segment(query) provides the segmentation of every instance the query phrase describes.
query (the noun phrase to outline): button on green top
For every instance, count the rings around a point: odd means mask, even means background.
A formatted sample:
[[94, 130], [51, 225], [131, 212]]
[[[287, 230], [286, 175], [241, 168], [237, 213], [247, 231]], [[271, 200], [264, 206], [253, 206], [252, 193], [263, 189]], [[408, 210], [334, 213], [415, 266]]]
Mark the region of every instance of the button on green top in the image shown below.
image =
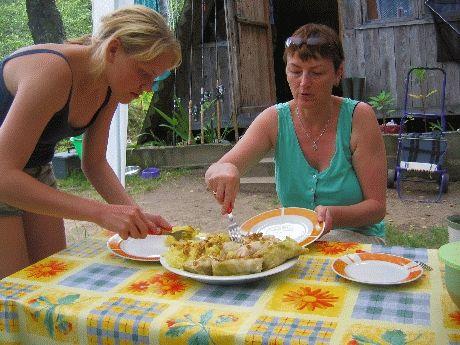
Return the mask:
[[460, 269], [460, 241], [448, 243], [439, 248], [439, 253], [438, 253], [440, 260], [444, 262], [447, 265], [456, 269]]

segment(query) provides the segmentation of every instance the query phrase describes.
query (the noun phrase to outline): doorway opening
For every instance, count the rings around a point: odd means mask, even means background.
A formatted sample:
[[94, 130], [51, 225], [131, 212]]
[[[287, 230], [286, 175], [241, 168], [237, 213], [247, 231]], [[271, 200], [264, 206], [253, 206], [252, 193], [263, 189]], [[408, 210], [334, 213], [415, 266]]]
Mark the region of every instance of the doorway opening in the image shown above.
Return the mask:
[[[285, 65], [283, 58], [285, 40], [299, 27], [308, 23], [315, 23], [327, 25], [339, 32], [339, 21], [337, 0], [292, 0], [288, 2], [284, 0], [271, 0], [273, 7], [273, 20], [272, 27], [274, 62], [276, 93], [277, 103], [286, 102], [293, 99], [286, 79], [285, 70]], [[342, 91], [340, 86], [333, 90], [333, 94], [341, 96]]]

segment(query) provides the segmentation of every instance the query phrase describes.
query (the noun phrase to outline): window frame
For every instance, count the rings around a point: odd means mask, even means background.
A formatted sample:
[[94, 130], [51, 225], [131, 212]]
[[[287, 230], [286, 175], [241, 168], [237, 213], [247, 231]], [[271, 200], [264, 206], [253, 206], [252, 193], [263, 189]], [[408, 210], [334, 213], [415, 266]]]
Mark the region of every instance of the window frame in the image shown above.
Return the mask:
[[[372, 1], [375, 5], [374, 11], [377, 11], [378, 5], [378, 0], [361, 0], [361, 8], [363, 9], [362, 26], [372, 26], [384, 24], [404, 25], [408, 22], [418, 21], [421, 20], [425, 22], [431, 16], [428, 9], [424, 5], [423, 0], [409, 0], [411, 4], [413, 13], [412, 16], [373, 19], [368, 19], [369, 15], [369, 3]], [[386, 1], [393, 1], [391, 0], [383, 0]]]

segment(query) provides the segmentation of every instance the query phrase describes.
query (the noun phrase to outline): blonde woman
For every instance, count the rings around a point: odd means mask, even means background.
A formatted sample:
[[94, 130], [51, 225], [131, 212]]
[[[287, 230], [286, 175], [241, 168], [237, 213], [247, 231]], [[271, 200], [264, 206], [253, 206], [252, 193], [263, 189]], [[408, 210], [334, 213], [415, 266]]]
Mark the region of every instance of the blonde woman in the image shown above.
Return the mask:
[[[65, 248], [64, 218], [93, 222], [104, 228], [117, 232], [122, 237], [144, 238], [149, 230], [170, 229], [170, 224], [160, 216], [144, 212], [125, 191], [106, 160], [106, 150], [110, 123], [118, 103], [128, 103], [144, 91], [150, 90], [154, 79], [166, 71], [177, 67], [181, 61], [180, 46], [161, 15], [143, 6], [131, 6], [116, 11], [103, 18], [99, 33], [93, 37], [86, 37], [62, 44], [42, 44], [23, 48], [4, 59], [0, 65], [0, 228], [2, 247], [0, 254], [0, 278]], [[58, 191], [50, 163], [54, 154], [55, 144], [61, 139], [82, 134], [84, 133], [84, 154], [82, 160], [82, 168], [88, 179], [107, 203], [83, 198]]]

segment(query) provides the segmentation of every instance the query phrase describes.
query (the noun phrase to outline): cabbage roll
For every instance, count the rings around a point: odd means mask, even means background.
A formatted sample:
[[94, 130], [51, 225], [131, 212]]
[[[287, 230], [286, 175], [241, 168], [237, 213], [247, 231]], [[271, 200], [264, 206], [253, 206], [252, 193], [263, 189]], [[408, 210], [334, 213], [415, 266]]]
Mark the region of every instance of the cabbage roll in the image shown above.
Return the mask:
[[263, 258], [240, 258], [236, 259], [232, 259], [221, 261], [213, 260], [212, 265], [212, 274], [216, 276], [244, 275], [247, 274], [257, 273], [262, 271]]
[[271, 246], [263, 253], [263, 270], [267, 270], [280, 265], [286, 261], [290, 259], [298, 256], [305, 253], [307, 251], [302, 247], [295, 241], [289, 237], [286, 237], [286, 239]]

